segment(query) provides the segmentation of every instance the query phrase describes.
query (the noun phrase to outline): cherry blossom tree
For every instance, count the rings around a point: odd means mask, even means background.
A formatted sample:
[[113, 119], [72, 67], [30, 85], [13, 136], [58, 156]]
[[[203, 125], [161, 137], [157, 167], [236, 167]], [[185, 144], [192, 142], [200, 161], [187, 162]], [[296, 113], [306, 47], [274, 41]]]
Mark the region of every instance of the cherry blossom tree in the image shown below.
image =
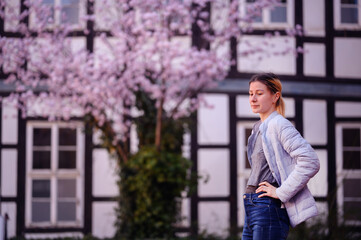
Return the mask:
[[[96, 1], [99, 12], [110, 29], [109, 33], [102, 33], [100, 37], [109, 50], [109, 54], [98, 54], [83, 48], [75, 51], [70, 48], [73, 27], [66, 19], [60, 23], [55, 22], [53, 15], [55, 11], [60, 11], [59, 7], [52, 9], [40, 0], [25, 0], [25, 10], [18, 14], [8, 0], [1, 0], [0, 15], [6, 21], [18, 21], [15, 31], [21, 36], [17, 38], [1, 36], [0, 41], [0, 66], [8, 84], [14, 85], [14, 90], [9, 97], [15, 99], [24, 116], [35, 114], [51, 119], [60, 118], [67, 120], [74, 115], [91, 115], [100, 127], [109, 122], [116, 137], [114, 141], [123, 141], [127, 138], [136, 101], [135, 92], [142, 91], [155, 100], [157, 108], [157, 119], [155, 145], [160, 146], [163, 114], [171, 118], [177, 118], [187, 115], [197, 109], [201, 100], [197, 94], [225, 78], [231, 62], [229, 52], [222, 55], [217, 54], [217, 49], [226, 41], [232, 37], [241, 38], [244, 33], [252, 31], [252, 19], [261, 13], [262, 8], [275, 6], [278, 0], [261, 0], [249, 5], [246, 15], [240, 16], [238, 0], [233, 2], [210, 0], [151, 0], [147, 1], [125, 0], [114, 1], [104, 0]], [[178, 35], [191, 36], [195, 29], [200, 32], [202, 43], [197, 46], [184, 47], [173, 39]], [[222, 15], [212, 17], [222, 19], [223, 25], [212, 28], [207, 8], [210, 4], [224, 9]], [[95, 14], [83, 16], [80, 25], [94, 24]], [[265, 50], [258, 47], [250, 49], [242, 54], [247, 55]], [[127, 159], [124, 149], [119, 148], [118, 153], [123, 160]], [[88, 28], [84, 28], [84, 34], [91, 34]], [[296, 34], [297, 29], [289, 34]], [[33, 105], [38, 106], [35, 111]], [[286, 52], [293, 49], [285, 49]]]

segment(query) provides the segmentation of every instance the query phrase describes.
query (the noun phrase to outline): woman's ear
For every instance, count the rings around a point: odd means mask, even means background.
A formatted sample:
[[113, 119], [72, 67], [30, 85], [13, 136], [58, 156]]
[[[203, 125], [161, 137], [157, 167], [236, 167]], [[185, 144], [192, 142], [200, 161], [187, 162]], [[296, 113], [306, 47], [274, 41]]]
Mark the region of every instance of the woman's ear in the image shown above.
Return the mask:
[[273, 97], [273, 103], [276, 103], [280, 97], [280, 92], [276, 92]]

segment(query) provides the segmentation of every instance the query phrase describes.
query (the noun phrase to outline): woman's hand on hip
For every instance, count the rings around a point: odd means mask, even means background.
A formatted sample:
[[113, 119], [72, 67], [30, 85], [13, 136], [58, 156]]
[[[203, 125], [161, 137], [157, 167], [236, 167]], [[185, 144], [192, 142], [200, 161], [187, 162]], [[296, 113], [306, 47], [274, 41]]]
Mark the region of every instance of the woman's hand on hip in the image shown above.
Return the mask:
[[267, 182], [261, 182], [256, 190], [256, 193], [263, 192], [264, 192], [263, 194], [259, 195], [259, 197], [263, 197], [266, 196], [271, 197], [277, 199], [278, 199], [278, 196], [276, 194], [276, 187]]

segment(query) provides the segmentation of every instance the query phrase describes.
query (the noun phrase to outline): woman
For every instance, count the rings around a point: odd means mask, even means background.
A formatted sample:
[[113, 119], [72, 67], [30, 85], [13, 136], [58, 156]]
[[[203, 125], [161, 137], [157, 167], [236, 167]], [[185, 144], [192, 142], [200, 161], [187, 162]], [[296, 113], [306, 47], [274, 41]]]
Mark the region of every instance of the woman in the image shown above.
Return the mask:
[[288, 120], [284, 118], [285, 107], [281, 92], [282, 88], [281, 82], [274, 73], [254, 75], [249, 82], [249, 101], [253, 112], [259, 114], [260, 120], [254, 126], [251, 135], [248, 140], [248, 157], [252, 169], [244, 196], [245, 213], [245, 223], [241, 240], [261, 240], [270, 239], [274, 240], [287, 239], [290, 224], [293, 227], [309, 218], [318, 215], [315, 201], [307, 187], [308, 182], [318, 171], [320, 167], [318, 157], [312, 148]]

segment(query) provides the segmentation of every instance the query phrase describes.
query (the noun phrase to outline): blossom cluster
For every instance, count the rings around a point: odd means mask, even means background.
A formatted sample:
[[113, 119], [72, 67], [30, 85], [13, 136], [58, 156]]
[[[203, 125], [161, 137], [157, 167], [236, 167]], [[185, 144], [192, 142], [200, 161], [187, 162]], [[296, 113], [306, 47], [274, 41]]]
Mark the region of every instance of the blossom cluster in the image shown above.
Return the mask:
[[[157, 107], [161, 107], [169, 117], [177, 118], [188, 115], [199, 107], [200, 100], [198, 93], [213, 86], [225, 78], [232, 63], [229, 51], [220, 54], [218, 47], [231, 38], [239, 39], [244, 33], [251, 30], [252, 17], [259, 14], [260, 9], [277, 4], [277, 0], [259, 0], [249, 8], [247, 15], [240, 15], [238, 1], [224, 4], [228, 1], [206, 0], [95, 0], [91, 10], [79, 17], [78, 25], [71, 24], [61, 6], [44, 5], [42, 0], [25, 0], [22, 13], [14, 1], [0, 0], [0, 17], [6, 22], [15, 23], [11, 34], [0, 36], [0, 64], [1, 74], [5, 80], [13, 89], [8, 98], [16, 100], [18, 107], [23, 111], [23, 117], [34, 115], [46, 117], [52, 120], [60, 118], [67, 120], [74, 116], [90, 114], [102, 124], [106, 121], [110, 121], [119, 138], [124, 137], [129, 131], [136, 104], [136, 93], [142, 91], [156, 101]], [[82, 29], [82, 34], [86, 37], [93, 34], [100, 48], [85, 44], [81, 47], [73, 48], [72, 37], [77, 29]], [[210, 16], [209, 11], [210, 6], [221, 8], [223, 14]], [[190, 41], [196, 30], [203, 44], [195, 44]], [[211, 23], [223, 21], [218, 27]], [[136, 109], [138, 114], [142, 114], [142, 109]], [[56, 20], [55, 15], [60, 15], [60, 20]], [[248, 53], [252, 53], [253, 49], [249, 49]]]

